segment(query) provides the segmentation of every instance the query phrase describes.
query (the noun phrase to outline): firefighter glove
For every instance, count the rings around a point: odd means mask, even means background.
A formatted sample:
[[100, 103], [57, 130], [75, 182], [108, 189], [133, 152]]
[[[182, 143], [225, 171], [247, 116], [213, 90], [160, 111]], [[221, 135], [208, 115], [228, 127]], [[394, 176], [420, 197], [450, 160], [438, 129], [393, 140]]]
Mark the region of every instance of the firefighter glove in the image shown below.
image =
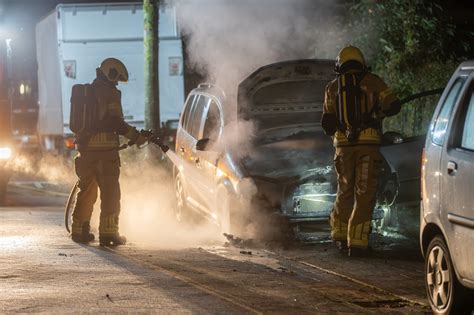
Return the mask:
[[138, 132], [136, 137], [133, 141], [134, 144], [138, 147], [140, 147], [148, 141], [146, 140], [148, 140], [146, 136], [139, 132]]

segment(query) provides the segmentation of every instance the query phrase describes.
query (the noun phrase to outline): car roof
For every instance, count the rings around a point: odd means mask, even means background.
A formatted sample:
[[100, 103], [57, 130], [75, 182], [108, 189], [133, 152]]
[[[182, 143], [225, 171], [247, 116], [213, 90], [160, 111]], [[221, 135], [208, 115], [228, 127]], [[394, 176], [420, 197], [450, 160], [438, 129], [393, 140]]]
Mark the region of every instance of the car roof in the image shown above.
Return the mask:
[[218, 86], [214, 84], [210, 83], [201, 83], [195, 88], [191, 91], [191, 94], [201, 94], [199, 93], [209, 94], [213, 96], [222, 102], [226, 97], [225, 92]]
[[459, 67], [458, 70], [458, 72], [469, 73], [474, 71], [474, 60], [467, 60], [469, 61], [462, 62]]

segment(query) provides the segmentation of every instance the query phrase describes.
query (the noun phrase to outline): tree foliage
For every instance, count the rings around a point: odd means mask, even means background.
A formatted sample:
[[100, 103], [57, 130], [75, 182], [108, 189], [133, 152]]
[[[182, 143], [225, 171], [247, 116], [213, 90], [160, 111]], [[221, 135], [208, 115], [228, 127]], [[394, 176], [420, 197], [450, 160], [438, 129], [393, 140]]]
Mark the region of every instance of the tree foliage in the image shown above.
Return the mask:
[[[398, 0], [384, 1], [360, 0], [352, 5], [349, 27], [354, 31], [353, 43], [361, 48], [365, 53], [375, 73], [380, 74], [393, 89], [402, 97], [421, 91], [444, 87], [450, 77], [460, 62], [472, 56], [473, 51], [471, 45], [474, 37], [472, 32], [465, 31], [451, 19], [440, 1], [418, 0]], [[436, 105], [436, 99], [429, 98], [407, 105], [398, 116], [387, 120], [385, 124], [386, 129], [397, 130], [408, 136], [419, 134], [425, 132], [433, 110]]]

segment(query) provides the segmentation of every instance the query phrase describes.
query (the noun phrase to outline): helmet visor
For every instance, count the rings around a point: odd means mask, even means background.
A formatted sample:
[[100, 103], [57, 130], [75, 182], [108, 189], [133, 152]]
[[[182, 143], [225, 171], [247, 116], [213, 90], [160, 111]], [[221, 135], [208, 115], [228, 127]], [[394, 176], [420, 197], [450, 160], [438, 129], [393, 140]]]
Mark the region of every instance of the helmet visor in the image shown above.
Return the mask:
[[128, 81], [128, 77], [124, 76], [125, 75], [120, 74], [117, 79], [117, 81], [124, 83], [127, 83]]

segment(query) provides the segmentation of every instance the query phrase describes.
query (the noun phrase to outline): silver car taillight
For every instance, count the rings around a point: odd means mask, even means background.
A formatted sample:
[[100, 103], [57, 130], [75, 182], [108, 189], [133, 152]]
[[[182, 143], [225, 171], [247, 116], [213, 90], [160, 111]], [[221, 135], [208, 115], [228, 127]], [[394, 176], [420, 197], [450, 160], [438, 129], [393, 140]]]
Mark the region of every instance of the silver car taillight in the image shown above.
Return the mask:
[[421, 167], [421, 182], [420, 180], [421, 186], [421, 190], [420, 188], [421, 196], [422, 201], [425, 195], [425, 170], [427, 161], [425, 149], [424, 147], [422, 152]]

